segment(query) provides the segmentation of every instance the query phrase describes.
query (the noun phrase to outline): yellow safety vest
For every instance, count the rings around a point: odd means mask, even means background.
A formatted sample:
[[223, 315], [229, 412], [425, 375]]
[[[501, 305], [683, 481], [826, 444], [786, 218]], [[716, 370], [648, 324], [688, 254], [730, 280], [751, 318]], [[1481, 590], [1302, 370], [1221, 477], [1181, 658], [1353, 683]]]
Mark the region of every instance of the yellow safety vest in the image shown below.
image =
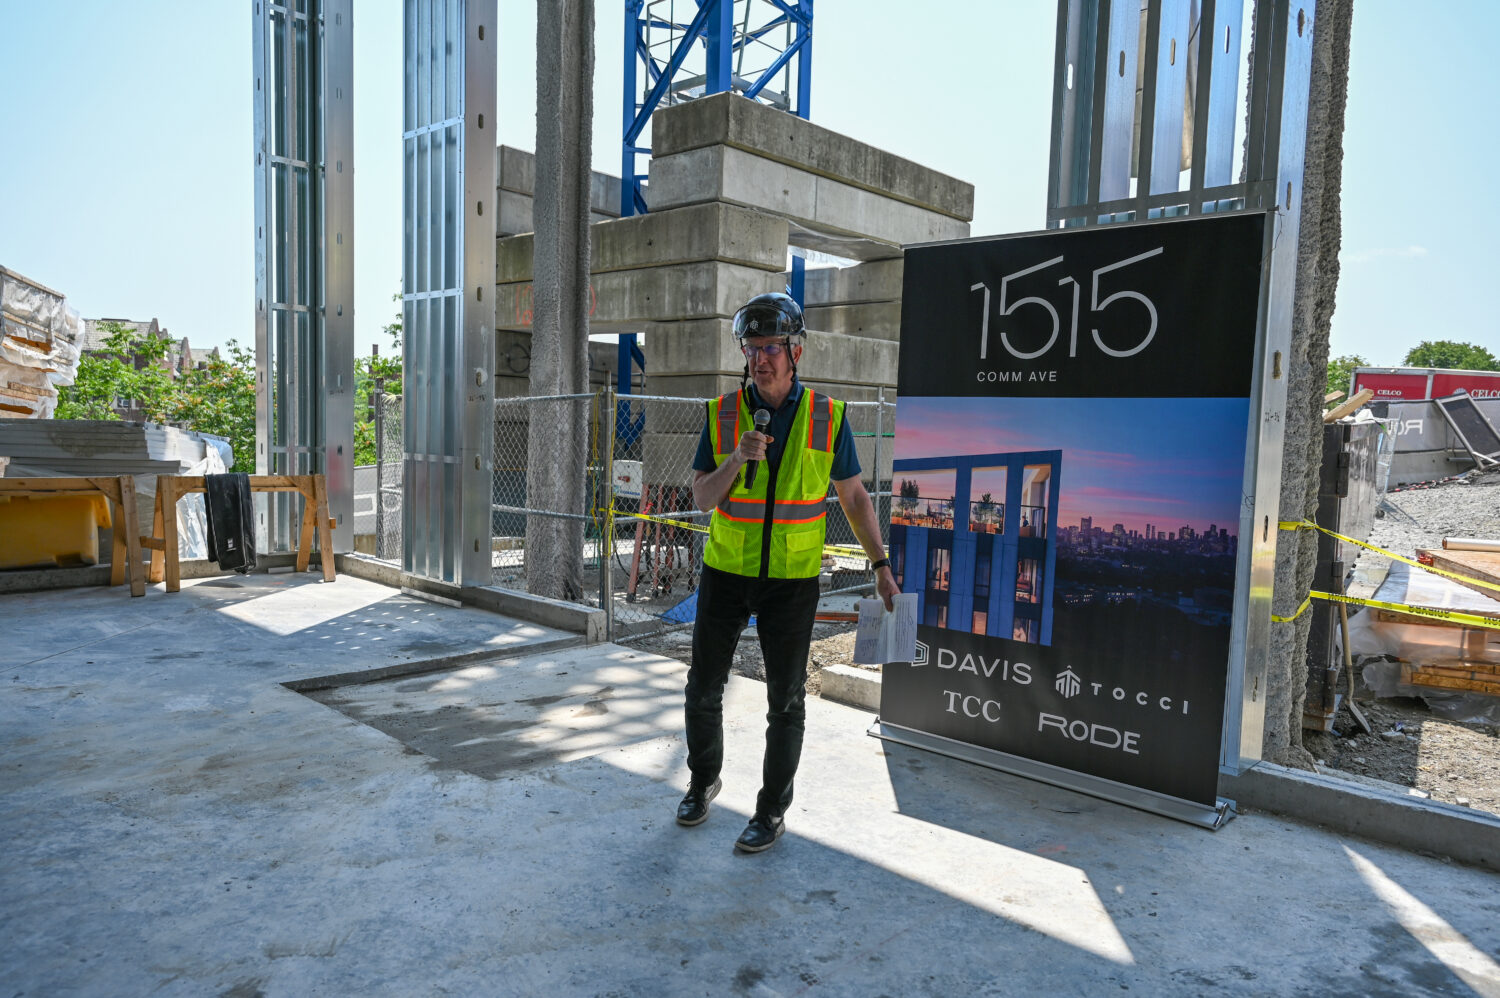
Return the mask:
[[[713, 512], [704, 563], [718, 570], [749, 577], [788, 579], [814, 578], [819, 574], [825, 535], [826, 511], [836, 434], [843, 417], [844, 403], [804, 388], [779, 465], [774, 472], [768, 464], [757, 472], [752, 488], [745, 485], [747, 467], [741, 469], [727, 496]], [[708, 403], [708, 417], [714, 452], [719, 465], [734, 451], [742, 433], [753, 427], [746, 390], [727, 394]]]

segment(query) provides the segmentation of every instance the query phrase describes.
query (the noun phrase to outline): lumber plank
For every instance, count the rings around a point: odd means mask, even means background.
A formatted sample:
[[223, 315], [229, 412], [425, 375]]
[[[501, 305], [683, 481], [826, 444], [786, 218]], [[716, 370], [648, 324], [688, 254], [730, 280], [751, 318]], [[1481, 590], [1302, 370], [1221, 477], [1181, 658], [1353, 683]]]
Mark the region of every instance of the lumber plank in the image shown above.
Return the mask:
[[[1419, 560], [1425, 563], [1430, 560], [1433, 567], [1495, 586], [1500, 587], [1500, 552], [1460, 551], [1440, 549], [1418, 549]], [[1453, 578], [1453, 581], [1495, 601], [1500, 608], [1500, 589], [1489, 589]]]
[[326, 487], [326, 477], [321, 473], [312, 477], [315, 497], [315, 512], [318, 531], [318, 540], [323, 578], [325, 582], [335, 582], [334, 560], [332, 536], [332, 521], [329, 514]]
[[1411, 685], [1442, 689], [1461, 690], [1483, 693], [1490, 695], [1500, 695], [1500, 681], [1474, 680], [1443, 676], [1435, 676], [1420, 672], [1414, 672], [1408, 680]]
[[1366, 388], [1362, 390], [1324, 415], [1324, 423], [1331, 423], [1351, 414], [1359, 409], [1374, 397], [1374, 390]]
[[140, 536], [134, 478], [130, 475], [121, 475], [116, 483], [124, 513], [121, 527], [125, 536], [131, 597], [144, 597], [146, 587], [146, 573], [139, 541]]
[[158, 484], [154, 506], [153, 526], [151, 540], [156, 543], [150, 546], [152, 551], [148, 573], [148, 581], [153, 584], [162, 582], [164, 578], [164, 558], [163, 499], [162, 493]]
[[315, 500], [311, 497], [307, 497], [304, 502], [301, 521], [301, 527], [295, 567], [298, 573], [307, 571], [310, 563], [311, 548], [315, 529]]
[[179, 547], [176, 514], [176, 503], [179, 496], [178, 487], [180, 476], [161, 475], [158, 479], [158, 494], [163, 510], [163, 531], [162, 536], [165, 561], [165, 587], [168, 592], [180, 592]]
[[128, 548], [124, 534], [124, 513], [122, 503], [110, 499], [109, 503], [112, 517], [112, 546], [110, 580], [110, 587], [118, 586], [125, 582], [127, 566]]

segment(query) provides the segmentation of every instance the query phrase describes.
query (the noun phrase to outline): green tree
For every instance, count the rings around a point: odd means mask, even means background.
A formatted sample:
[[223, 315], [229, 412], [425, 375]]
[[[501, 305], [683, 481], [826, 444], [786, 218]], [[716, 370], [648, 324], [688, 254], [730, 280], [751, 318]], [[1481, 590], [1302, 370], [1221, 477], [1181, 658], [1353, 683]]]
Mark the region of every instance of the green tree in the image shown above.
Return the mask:
[[1347, 396], [1350, 392], [1352, 376], [1354, 368], [1370, 366], [1365, 358], [1355, 355], [1344, 355], [1330, 359], [1327, 369], [1326, 394], [1331, 394], [1337, 391], [1343, 392]]
[[1423, 341], [1408, 352], [1404, 362], [1407, 366], [1470, 370], [1500, 371], [1500, 362], [1488, 349], [1469, 343], [1445, 340]]
[[[99, 328], [107, 333], [104, 350], [81, 357], [74, 384], [61, 390], [54, 419], [119, 420], [114, 408], [139, 408], [150, 421], [167, 422], [175, 391], [174, 380], [164, 362], [170, 346], [166, 340], [138, 333], [121, 322], [102, 322]], [[135, 365], [138, 357], [142, 366]]]
[[253, 471], [255, 450], [255, 401], [253, 356], [233, 340], [226, 347], [231, 359], [214, 358], [202, 369], [194, 369], [175, 378], [165, 362], [171, 342], [139, 333], [120, 323], [101, 323], [108, 336], [102, 351], [81, 357], [74, 385], [61, 390], [55, 419], [119, 420], [115, 407], [140, 409], [147, 420], [229, 438], [234, 452], [234, 471]]
[[980, 497], [977, 505], [979, 514], [978, 520], [983, 523], [989, 523], [993, 518], [994, 504], [991, 492], [985, 492]]
[[196, 431], [229, 438], [235, 459], [231, 471], [253, 473], [255, 469], [256, 403], [253, 353], [231, 339], [225, 348], [230, 360], [215, 356], [203, 367], [186, 372], [178, 382], [174, 406], [169, 415], [170, 421]]
[[913, 479], [902, 479], [898, 487], [899, 503], [906, 516], [911, 516], [917, 504], [920, 494], [918, 482]]
[[[401, 353], [403, 326], [402, 317], [399, 311], [393, 321], [382, 328], [383, 332], [391, 337], [392, 355], [384, 357], [371, 356], [356, 358], [354, 391], [355, 421], [355, 464], [370, 465], [376, 462], [377, 452], [374, 415], [372, 405], [376, 379], [383, 379], [383, 389], [386, 394], [399, 396], [402, 392], [403, 367]], [[399, 301], [399, 294], [392, 297]], [[387, 463], [392, 459], [386, 455]]]

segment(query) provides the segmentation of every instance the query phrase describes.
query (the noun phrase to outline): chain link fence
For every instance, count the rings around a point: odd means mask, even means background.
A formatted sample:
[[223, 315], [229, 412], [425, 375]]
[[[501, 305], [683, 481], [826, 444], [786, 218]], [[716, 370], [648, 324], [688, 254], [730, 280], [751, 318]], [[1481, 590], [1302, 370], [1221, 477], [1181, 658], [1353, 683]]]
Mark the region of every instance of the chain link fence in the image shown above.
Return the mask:
[[379, 559], [400, 564], [402, 560], [403, 442], [403, 399], [402, 395], [377, 392], [372, 399], [375, 417], [376, 462], [374, 466], [373, 496], [374, 516], [374, 556]]
[[[617, 640], [689, 624], [693, 619], [710, 514], [695, 510], [691, 496], [692, 466], [706, 415], [706, 399], [616, 394], [608, 389], [594, 394], [496, 399], [492, 507], [492, 581], [495, 586], [558, 597], [607, 611], [609, 637]], [[402, 556], [402, 469], [401, 396], [383, 395], [377, 399], [376, 557], [399, 563]], [[858, 450], [862, 478], [884, 529], [890, 514], [890, 475], [895, 404], [884, 400], [847, 403], [845, 413]], [[827, 593], [873, 591], [874, 580], [865, 556], [835, 494], [829, 492], [823, 577]]]
[[[620, 396], [607, 391], [589, 395], [498, 400], [496, 404], [493, 580], [497, 586], [532, 591], [534, 582], [557, 577], [561, 561], [576, 559], [564, 572], [583, 585], [563, 598], [607, 610], [610, 636], [616, 640], [692, 622], [709, 515], [694, 509], [691, 489], [693, 461], [706, 415], [706, 399], [639, 395]], [[888, 523], [894, 404], [883, 401], [847, 404], [846, 417], [856, 440], [864, 482], [875, 500], [880, 523]], [[866, 559], [835, 495], [829, 495], [824, 581], [830, 594], [873, 589]], [[573, 468], [563, 482], [552, 475], [544, 487], [533, 487], [531, 469], [560, 462]], [[534, 550], [538, 536], [548, 538], [540, 552]], [[533, 424], [545, 427], [533, 440]], [[574, 443], [584, 441], [582, 460]], [[538, 438], [552, 448], [538, 451]], [[539, 499], [549, 493], [564, 502]]]

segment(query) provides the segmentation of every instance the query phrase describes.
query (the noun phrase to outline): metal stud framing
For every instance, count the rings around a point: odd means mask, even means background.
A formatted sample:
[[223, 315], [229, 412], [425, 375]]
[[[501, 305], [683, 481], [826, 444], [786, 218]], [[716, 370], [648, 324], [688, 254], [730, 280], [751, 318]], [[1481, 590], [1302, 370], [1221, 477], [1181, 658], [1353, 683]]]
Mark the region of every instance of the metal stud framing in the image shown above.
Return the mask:
[[425, 578], [468, 586], [490, 584], [493, 411], [494, 241], [496, 65], [496, 0], [406, 0], [404, 7], [404, 239], [403, 244], [404, 438], [403, 568]]
[[[1047, 219], [1049, 227], [1098, 225], [1222, 211], [1275, 211], [1260, 309], [1260, 334], [1247, 454], [1246, 480], [1253, 488], [1242, 507], [1240, 552], [1221, 766], [1231, 773], [1255, 764], [1262, 752], [1272, 582], [1283, 448], [1281, 432], [1286, 395], [1283, 361], [1291, 335], [1315, 0], [1253, 0], [1254, 46], [1250, 57], [1244, 164], [1238, 182], [1233, 179], [1236, 121], [1246, 96], [1238, 88], [1248, 39], [1241, 39], [1245, 0], [1059, 0]], [[1186, 120], [1190, 164], [1182, 168]]]
[[[255, 464], [258, 474], [326, 474], [336, 552], [352, 548], [353, 444], [353, 313], [352, 0], [252, 0], [254, 77], [257, 446]], [[293, 549], [300, 529], [300, 508], [285, 497], [272, 496], [259, 520], [265, 550]]]

